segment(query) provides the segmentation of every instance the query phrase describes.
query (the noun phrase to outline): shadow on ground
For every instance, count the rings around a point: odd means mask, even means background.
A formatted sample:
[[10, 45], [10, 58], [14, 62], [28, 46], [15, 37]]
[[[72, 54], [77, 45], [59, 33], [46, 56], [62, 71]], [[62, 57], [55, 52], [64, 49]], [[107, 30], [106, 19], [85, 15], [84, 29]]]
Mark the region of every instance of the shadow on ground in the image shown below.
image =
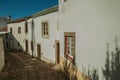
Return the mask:
[[31, 56], [21, 53], [6, 53], [5, 56], [6, 60], [6, 64], [2, 71], [0, 75], [0, 80], [66, 80], [65, 77], [65, 75], [61, 73], [54, 69], [55, 65], [51, 63], [47, 63], [43, 61], [35, 59], [34, 57], [34, 60]]

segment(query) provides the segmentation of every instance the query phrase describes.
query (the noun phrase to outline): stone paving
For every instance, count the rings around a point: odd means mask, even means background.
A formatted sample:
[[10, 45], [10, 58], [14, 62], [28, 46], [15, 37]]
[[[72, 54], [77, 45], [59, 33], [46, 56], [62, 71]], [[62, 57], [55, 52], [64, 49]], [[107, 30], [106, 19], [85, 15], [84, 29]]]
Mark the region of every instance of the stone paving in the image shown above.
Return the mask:
[[0, 74], [0, 80], [66, 80], [65, 75], [61, 73], [54, 69], [53, 69], [55, 65], [55, 64], [46, 63], [46, 62], [39, 60], [23, 53], [6, 53], [5, 55], [6, 61], [5, 59], [6, 63], [6, 64], [4, 68]]

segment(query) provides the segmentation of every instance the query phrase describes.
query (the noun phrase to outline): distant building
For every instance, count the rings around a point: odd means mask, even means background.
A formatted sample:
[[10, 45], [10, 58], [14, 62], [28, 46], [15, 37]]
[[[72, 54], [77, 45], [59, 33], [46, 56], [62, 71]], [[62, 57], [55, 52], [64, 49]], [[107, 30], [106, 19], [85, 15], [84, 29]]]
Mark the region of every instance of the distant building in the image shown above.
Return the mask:
[[18, 18], [20, 19], [13, 20], [9, 22], [8, 21], [7, 27], [8, 25], [8, 30], [9, 34], [8, 39], [9, 43], [8, 41], [9, 48], [8, 46], [8, 51], [15, 51], [13, 52], [17, 51], [21, 51], [25, 52], [25, 43], [24, 45], [25, 39], [25, 29], [27, 25], [26, 24], [26, 20], [25, 22], [26, 18]]
[[7, 21], [8, 23], [11, 19], [11, 16], [7, 16], [9, 17], [0, 17], [0, 28], [6, 27], [7, 25]]
[[7, 24], [10, 20], [11, 22], [11, 16], [7, 16], [9, 17], [0, 17], [0, 31], [1, 33], [5, 33], [6, 34], [2, 35], [4, 46], [5, 52], [7, 50], [8, 44], [8, 38], [7, 38], [9, 34], [7, 32], [8, 27], [7, 29]]

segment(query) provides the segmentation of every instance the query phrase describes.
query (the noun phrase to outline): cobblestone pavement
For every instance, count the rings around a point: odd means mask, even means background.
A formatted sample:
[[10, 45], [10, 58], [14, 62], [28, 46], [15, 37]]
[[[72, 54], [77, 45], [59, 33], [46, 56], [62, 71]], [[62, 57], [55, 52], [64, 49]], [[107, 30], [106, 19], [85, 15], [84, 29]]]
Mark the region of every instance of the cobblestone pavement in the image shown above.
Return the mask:
[[63, 74], [59, 72], [52, 68], [56, 65], [48, 63], [47, 63], [43, 61], [33, 58], [31, 58], [31, 56], [21, 53], [6, 53], [5, 55], [6, 61], [5, 59], [6, 63], [6, 64], [4, 68], [0, 74], [0, 80], [66, 80], [65, 78], [65, 74], [64, 76]]

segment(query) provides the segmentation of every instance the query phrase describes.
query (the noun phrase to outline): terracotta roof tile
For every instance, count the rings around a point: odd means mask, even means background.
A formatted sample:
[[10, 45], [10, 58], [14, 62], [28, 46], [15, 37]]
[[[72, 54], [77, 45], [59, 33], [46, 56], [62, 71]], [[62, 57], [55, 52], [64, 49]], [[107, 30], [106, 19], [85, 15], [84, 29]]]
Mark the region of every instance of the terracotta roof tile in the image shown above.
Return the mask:
[[8, 28], [6, 27], [2, 27], [4, 28], [0, 28], [0, 31], [8, 31]]

